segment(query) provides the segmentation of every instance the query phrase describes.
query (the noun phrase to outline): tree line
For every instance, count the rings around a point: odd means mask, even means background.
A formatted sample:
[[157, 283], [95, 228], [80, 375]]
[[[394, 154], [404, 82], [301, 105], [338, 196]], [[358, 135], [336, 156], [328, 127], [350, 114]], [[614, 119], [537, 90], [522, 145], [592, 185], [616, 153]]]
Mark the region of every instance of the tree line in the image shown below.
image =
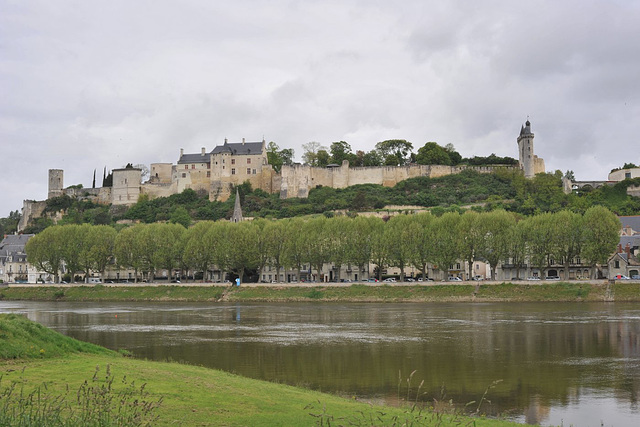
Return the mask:
[[[487, 157], [475, 156], [471, 158], [463, 158], [456, 150], [452, 144], [446, 144], [444, 147], [435, 142], [427, 142], [415, 152], [412, 143], [403, 139], [395, 139], [378, 142], [373, 150], [366, 152], [358, 149], [354, 152], [350, 144], [345, 141], [332, 142], [329, 148], [313, 141], [303, 145], [303, 162], [315, 167], [325, 167], [330, 164], [341, 164], [346, 159], [351, 167], [402, 166], [412, 163], [427, 165], [458, 165], [462, 164], [471, 165], [517, 165], [519, 161], [510, 157], [500, 157], [493, 154]], [[278, 167], [277, 172], [282, 164], [292, 164], [293, 151], [279, 150], [278, 145], [271, 141], [269, 148], [269, 163], [273, 160]]]
[[[529, 264], [542, 272], [553, 259], [564, 262], [567, 276], [570, 262], [578, 257], [595, 272], [597, 266], [606, 263], [619, 241], [620, 222], [614, 214], [601, 205], [590, 208], [582, 215], [567, 211], [548, 213], [522, 218], [503, 210], [479, 213], [474, 211], [446, 213], [438, 217], [427, 213], [386, 217], [359, 216], [352, 218], [346, 216], [258, 220], [235, 223], [220, 221], [201, 221], [188, 228], [176, 223], [137, 224], [117, 231], [112, 227], [101, 225], [60, 225], [49, 227], [29, 240], [26, 249], [29, 263], [54, 276], [57, 283], [63, 265], [72, 278], [81, 271], [88, 278], [93, 271], [105, 277], [106, 268], [134, 270], [135, 281], [145, 272], [151, 281], [159, 270], [178, 271], [181, 277], [189, 272], [206, 280], [213, 280], [213, 270], [232, 274], [244, 280], [246, 274], [259, 275], [267, 267], [272, 268], [278, 281], [280, 273], [294, 272], [299, 280], [303, 271], [315, 272], [318, 280], [325, 265], [330, 264], [336, 267], [336, 280], [340, 280], [341, 267], [346, 266], [381, 277], [382, 270], [388, 267], [398, 267], [402, 281], [407, 268], [414, 267], [426, 278], [430, 268], [446, 278], [450, 266], [459, 261], [469, 261], [469, 278], [473, 275], [471, 268], [474, 260], [485, 260], [490, 266], [493, 280], [498, 265], [506, 260], [517, 269]], [[376, 266], [374, 273], [367, 270], [371, 264]]]

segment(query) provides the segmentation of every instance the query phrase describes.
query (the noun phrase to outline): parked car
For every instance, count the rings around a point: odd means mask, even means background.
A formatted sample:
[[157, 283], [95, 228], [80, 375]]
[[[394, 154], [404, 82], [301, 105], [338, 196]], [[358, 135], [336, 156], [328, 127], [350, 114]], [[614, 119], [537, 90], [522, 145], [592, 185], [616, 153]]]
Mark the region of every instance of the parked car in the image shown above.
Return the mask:
[[405, 281], [408, 282], [415, 282], [415, 279], [411, 278], [406, 278]]
[[477, 275], [475, 276], [474, 276], [472, 280], [475, 281], [481, 281], [485, 279], [481, 276]]
[[387, 278], [382, 281], [384, 282], [391, 283], [396, 282], [395, 278]]
[[545, 280], [560, 280], [559, 276], [549, 276], [545, 278], [547, 279]]
[[378, 279], [374, 278], [370, 278], [366, 281], [369, 282], [378, 282]]
[[640, 275], [635, 275], [631, 276], [631, 279], [634, 280], [640, 280]]
[[615, 278], [617, 280], [630, 280], [628, 276], [622, 275], [616, 275]]
[[462, 280], [461, 278], [456, 276], [453, 276], [448, 278], [448, 281], [452, 281], [461, 282]]
[[527, 277], [526, 280], [529, 281], [540, 281], [541, 279], [539, 277], [535, 276], [530, 276], [532, 277]]

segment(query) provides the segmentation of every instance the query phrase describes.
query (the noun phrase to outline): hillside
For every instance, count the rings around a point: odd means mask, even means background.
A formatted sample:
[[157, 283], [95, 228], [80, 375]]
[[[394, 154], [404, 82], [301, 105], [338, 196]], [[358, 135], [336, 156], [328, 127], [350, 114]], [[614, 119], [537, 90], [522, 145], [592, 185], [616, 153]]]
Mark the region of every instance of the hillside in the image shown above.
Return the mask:
[[[586, 190], [566, 195], [562, 189], [562, 174], [558, 171], [553, 174], [540, 174], [529, 181], [516, 171], [505, 170], [485, 175], [468, 169], [461, 173], [438, 178], [418, 177], [402, 181], [392, 188], [373, 184], [358, 185], [342, 189], [318, 187], [311, 190], [308, 198], [280, 199], [278, 194], [270, 194], [258, 189], [254, 191], [248, 183], [238, 186], [244, 217], [284, 218], [323, 213], [329, 216], [336, 210], [347, 211], [356, 214], [363, 211], [384, 210], [386, 206], [417, 206], [429, 208], [437, 215], [453, 210], [458, 211], [463, 209], [459, 206], [474, 205], [473, 210], [486, 211], [500, 208], [527, 216], [542, 212], [556, 212], [565, 208], [581, 214], [592, 205], [602, 205], [618, 215], [640, 215], [640, 198], [628, 196], [625, 189], [630, 185], [640, 185], [640, 179], [630, 180], [593, 190]], [[151, 200], [144, 196], [132, 207], [98, 205], [87, 201], [80, 201], [64, 196], [49, 200], [45, 212], [49, 215], [60, 211], [65, 212], [60, 224], [111, 224], [122, 219], [151, 223], [159, 221], [170, 221], [187, 225], [195, 220], [209, 220], [228, 219], [233, 212], [234, 196], [225, 202], [209, 201], [207, 196], [186, 189], [183, 193]], [[53, 223], [51, 219], [41, 218], [24, 231], [37, 233]]]

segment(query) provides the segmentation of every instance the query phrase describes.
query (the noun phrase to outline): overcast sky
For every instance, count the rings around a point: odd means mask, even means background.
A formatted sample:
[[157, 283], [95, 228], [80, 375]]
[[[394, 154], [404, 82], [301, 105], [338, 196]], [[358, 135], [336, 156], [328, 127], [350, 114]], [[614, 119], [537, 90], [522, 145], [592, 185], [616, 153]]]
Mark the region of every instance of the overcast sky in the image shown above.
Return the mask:
[[274, 141], [282, 148], [293, 148], [299, 161], [303, 144], [314, 140], [328, 147], [334, 141], [346, 140], [356, 150], [370, 151], [379, 140], [407, 139], [416, 150], [427, 142], [452, 143], [463, 156], [498, 154], [517, 158], [516, 137], [528, 116], [535, 134], [535, 152], [546, 161], [547, 171], [572, 169], [579, 180], [604, 180], [611, 169], [627, 162], [640, 163], [640, 1], [386, 1], [248, 1], [182, 0], [178, 1], [0, 0], [0, 218], [22, 207], [23, 199], [46, 199], [48, 168], [64, 169], [64, 185], [82, 184], [89, 188], [96, 168], [100, 186], [103, 168], [114, 169], [130, 163], [177, 162], [180, 149], [194, 153], [205, 147], [209, 151], [224, 141]]

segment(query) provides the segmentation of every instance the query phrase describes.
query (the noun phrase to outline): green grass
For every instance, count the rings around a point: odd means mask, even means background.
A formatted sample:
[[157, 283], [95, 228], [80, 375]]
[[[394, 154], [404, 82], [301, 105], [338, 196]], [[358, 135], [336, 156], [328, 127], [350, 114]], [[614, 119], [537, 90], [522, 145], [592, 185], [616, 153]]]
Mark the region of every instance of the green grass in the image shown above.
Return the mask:
[[577, 282], [544, 282], [528, 283], [524, 282], [489, 285], [478, 283], [476, 289], [476, 284], [436, 284], [428, 286], [394, 286], [390, 285], [374, 286], [358, 284], [334, 286], [260, 286], [256, 287], [240, 286], [144, 286], [138, 285], [126, 287], [92, 286], [81, 286], [68, 288], [36, 286], [3, 288], [0, 292], [0, 299], [13, 300], [69, 301], [191, 301], [214, 302], [220, 301], [243, 302], [286, 302], [309, 301], [374, 302], [476, 302], [489, 301], [493, 302], [584, 301], [605, 301], [612, 297], [614, 301], [640, 301], [640, 285], [636, 283], [617, 283], [610, 286], [611, 293], [607, 293], [607, 283], [592, 284]]
[[[121, 425], [145, 425], [151, 419], [150, 425], [221, 426], [297, 426], [346, 424], [348, 419], [353, 425], [372, 425], [369, 419], [373, 419], [375, 425], [397, 425], [407, 421], [416, 425], [459, 426], [518, 426], [519, 424], [480, 417], [471, 418], [442, 411], [411, 412], [411, 407], [401, 408], [374, 406], [335, 396], [299, 388], [250, 379], [220, 371], [182, 364], [153, 362], [122, 357], [117, 353], [70, 339], [16, 315], [0, 315], [3, 334], [7, 332], [2, 345], [16, 340], [16, 348], [27, 349], [36, 343], [51, 349], [46, 355], [33, 357], [29, 354], [0, 360], [0, 422], [10, 420], [3, 425], [17, 425], [13, 409], [17, 404], [31, 420], [35, 409], [39, 426], [46, 417], [84, 416], [73, 423], [52, 425], [118, 425], [115, 412], [124, 405], [129, 418], [139, 415], [135, 420]], [[88, 421], [107, 418], [109, 422]]]
[[70, 338], [53, 331], [20, 315], [10, 314], [0, 314], [0, 359], [45, 359], [74, 353], [111, 354], [115, 353], [102, 347]]
[[148, 286], [138, 285], [113, 287], [100, 285], [94, 285], [71, 287], [49, 287], [33, 285], [35, 286], [6, 288], [0, 290], [0, 299], [15, 300], [41, 300], [48, 301], [53, 300], [76, 301], [214, 301], [220, 298], [228, 287], [218, 286]]

